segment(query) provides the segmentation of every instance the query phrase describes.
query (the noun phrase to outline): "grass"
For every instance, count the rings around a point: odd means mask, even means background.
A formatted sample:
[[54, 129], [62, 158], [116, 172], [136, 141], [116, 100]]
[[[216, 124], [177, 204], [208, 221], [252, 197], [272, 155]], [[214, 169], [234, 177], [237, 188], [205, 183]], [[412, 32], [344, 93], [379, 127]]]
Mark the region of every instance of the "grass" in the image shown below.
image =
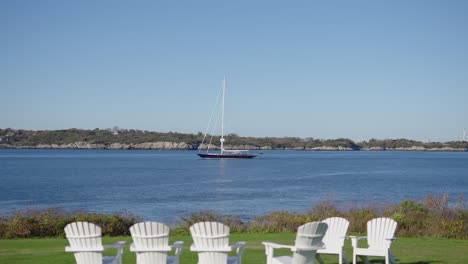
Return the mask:
[[[450, 264], [463, 264], [468, 263], [468, 240], [458, 240], [427, 238], [400, 238], [393, 244], [391, 249], [399, 264], [441, 264], [445, 263]], [[68, 245], [67, 239], [61, 238], [42, 238], [40, 239], [7, 239], [0, 240], [0, 263], [30, 264], [28, 263], [43, 264], [66, 263], [74, 263], [73, 254], [64, 252], [64, 247]], [[270, 241], [280, 243], [292, 244], [296, 234], [290, 233], [254, 234], [242, 233], [232, 233], [230, 240], [232, 243], [236, 241], [246, 241], [247, 244], [243, 258], [243, 264], [257, 264], [266, 263], [266, 259], [261, 241]], [[193, 264], [197, 263], [197, 255], [189, 251], [189, 247], [192, 241], [189, 235], [171, 236], [172, 241], [180, 240], [185, 242], [181, 257], [180, 264]], [[123, 264], [135, 263], [135, 254], [130, 252], [128, 247], [131, 242], [131, 237], [103, 237], [103, 244], [109, 244], [118, 241], [126, 241], [127, 243], [123, 257]], [[350, 259], [352, 256], [352, 249], [349, 241], [345, 241], [345, 251]], [[323, 256], [325, 263], [337, 263], [337, 256]], [[373, 263], [384, 263], [382, 258], [371, 259]], [[114, 252], [106, 251], [105, 253], [110, 255]], [[287, 250], [282, 253], [288, 254]]]

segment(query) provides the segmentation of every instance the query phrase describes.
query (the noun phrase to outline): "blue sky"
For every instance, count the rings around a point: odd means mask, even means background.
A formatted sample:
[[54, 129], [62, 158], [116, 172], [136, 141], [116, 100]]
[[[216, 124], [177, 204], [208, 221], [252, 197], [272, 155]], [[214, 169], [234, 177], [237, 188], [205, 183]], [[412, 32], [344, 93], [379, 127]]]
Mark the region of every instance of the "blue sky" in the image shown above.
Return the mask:
[[289, 136], [323, 138], [347, 137], [356, 140], [399, 138], [439, 141], [460, 140], [463, 128], [468, 126], [468, 1], [234, 1], [222, 3], [218, 1], [27, 1], [0, 1], [0, 128], [10, 127], [19, 129], [110, 128], [114, 126], [152, 131], [194, 133], [205, 130], [223, 75], [227, 77], [226, 120], [227, 132], [247, 136]]

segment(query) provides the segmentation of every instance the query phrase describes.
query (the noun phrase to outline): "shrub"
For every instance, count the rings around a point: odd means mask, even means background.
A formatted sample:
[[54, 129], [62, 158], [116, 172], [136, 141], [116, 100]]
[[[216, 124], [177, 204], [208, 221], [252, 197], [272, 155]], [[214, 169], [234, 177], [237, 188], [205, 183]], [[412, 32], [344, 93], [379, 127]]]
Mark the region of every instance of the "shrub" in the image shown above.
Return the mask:
[[254, 217], [248, 224], [247, 230], [250, 232], [262, 232], [266, 233], [273, 232], [291, 232], [296, 231], [297, 228], [303, 224], [311, 221], [310, 216], [293, 213], [286, 211], [277, 211], [266, 215], [258, 216]]
[[194, 224], [199, 222], [210, 221], [220, 222], [230, 227], [230, 232], [240, 232], [245, 231], [246, 226], [245, 225], [239, 216], [221, 216], [214, 212], [210, 211], [201, 211], [203, 212], [191, 213], [186, 216], [180, 218], [177, 225], [171, 229], [171, 233], [176, 234], [189, 234], [189, 228]]
[[428, 236], [438, 237], [455, 238], [462, 239], [468, 236], [465, 228], [466, 220], [461, 217], [464, 211], [463, 197], [459, 197], [460, 204], [454, 208], [450, 208], [448, 204], [448, 194], [443, 194], [443, 195], [435, 197], [431, 195], [427, 195], [424, 200], [424, 206], [428, 212], [425, 222], [427, 226], [425, 235]]
[[59, 230], [57, 224], [58, 220], [63, 219], [62, 213], [60, 210], [53, 208], [49, 208], [42, 211], [36, 210], [25, 211], [27, 212], [24, 215], [30, 224], [30, 236], [34, 237], [57, 236], [63, 233], [63, 230]]
[[330, 199], [326, 199], [328, 200], [320, 201], [314, 205], [310, 210], [309, 208], [308, 214], [312, 220], [316, 221], [318, 220], [322, 220], [326, 218], [337, 216], [341, 216], [342, 215], [334, 205]]
[[18, 212], [9, 217], [4, 217], [0, 220], [2, 220], [2, 224], [0, 226], [4, 230], [0, 231], [1, 235], [2, 233], [2, 238], [16, 238], [27, 237], [30, 235], [31, 231], [30, 232], [31, 227], [29, 221]]
[[404, 200], [400, 205], [396, 207], [393, 213], [390, 217], [398, 222], [398, 231], [399, 235], [406, 236], [420, 236], [424, 235], [424, 230], [426, 229], [426, 225], [425, 220], [427, 216], [428, 211], [424, 208], [423, 204], [416, 202], [417, 201]]
[[372, 219], [378, 217], [378, 216], [377, 212], [369, 207], [365, 208], [352, 208], [346, 212], [344, 214], [344, 218], [346, 218], [350, 223], [349, 227], [348, 232], [353, 232], [362, 233], [366, 232], [367, 226], [367, 222]]
[[70, 215], [71, 222], [80, 221], [84, 221], [91, 222], [101, 227], [103, 235], [117, 236], [126, 235], [130, 235], [129, 228], [134, 224], [141, 221], [141, 219], [133, 215], [128, 213], [120, 214], [114, 214], [110, 215], [94, 213], [76, 212]]
[[43, 210], [30, 210], [18, 211], [11, 215], [0, 218], [0, 238], [40, 237], [63, 236], [65, 226], [71, 222], [80, 221], [86, 221], [94, 223], [98, 225], [102, 228], [102, 234], [111, 236], [124, 235], [129, 235], [129, 227], [135, 223], [139, 222], [140, 219], [130, 214], [114, 215], [110, 215], [91, 213], [78, 212], [68, 213], [62, 210], [51, 208]]
[[[210, 211], [204, 211], [196, 213], [192, 213], [180, 218], [177, 224], [171, 228], [171, 234], [181, 234], [188, 235], [190, 226], [198, 222], [207, 221], [215, 221], [224, 223], [230, 227], [231, 232], [257, 232], [261, 233], [276, 232], [295, 232], [300, 225], [312, 221], [319, 221], [328, 217], [341, 216], [350, 221], [349, 233], [366, 233], [366, 222], [375, 217], [390, 217], [398, 222], [397, 236], [416, 237], [440, 237], [458, 239], [468, 239], [468, 213], [463, 197], [459, 198], [455, 206], [449, 206], [448, 195], [444, 194], [440, 196], [427, 195], [423, 201], [404, 200], [398, 204], [388, 204], [381, 210], [374, 206], [359, 208], [352, 208], [345, 210], [340, 210], [335, 207], [330, 199], [319, 202], [313, 206], [304, 214], [285, 211], [278, 211], [256, 217], [244, 223], [239, 216], [223, 216]], [[101, 227], [103, 235], [117, 236], [122, 235], [127, 236], [132, 225], [143, 220], [129, 213], [107, 215], [106, 214], [79, 212], [67, 212], [58, 209], [50, 208], [43, 210], [30, 210], [18, 211], [10, 215], [0, 217], [0, 238], [13, 238], [63, 236], [65, 226], [71, 222], [80, 221], [86, 221], [94, 223]]]

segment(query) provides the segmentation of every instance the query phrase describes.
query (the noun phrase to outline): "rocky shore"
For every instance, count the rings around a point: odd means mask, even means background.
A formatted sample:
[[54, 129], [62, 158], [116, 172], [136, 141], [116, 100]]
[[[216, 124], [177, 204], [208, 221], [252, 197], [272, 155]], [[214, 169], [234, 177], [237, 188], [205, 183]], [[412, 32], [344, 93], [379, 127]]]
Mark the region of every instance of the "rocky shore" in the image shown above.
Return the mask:
[[196, 149], [196, 147], [188, 144], [184, 142], [179, 143], [177, 142], [150, 142], [130, 144], [119, 143], [105, 144], [100, 144], [84, 142], [76, 142], [68, 144], [40, 144], [33, 146], [16, 146], [10, 145], [0, 144], [0, 148], [32, 149], [110, 149], [114, 150], [123, 149], [144, 149], [167, 150], [187, 150]]
[[[80, 141], [68, 144], [40, 144], [33, 146], [31, 146], [0, 144], [0, 149], [79, 149], [98, 149], [121, 150], [137, 149], [146, 150], [189, 150], [206, 149], [208, 146], [204, 145], [201, 149], [199, 145], [193, 144], [188, 144], [184, 142], [150, 142], [130, 144], [119, 143], [105, 144], [99, 144]], [[358, 149], [353, 149], [348, 147], [320, 146], [321, 147], [305, 148], [282, 148], [281, 150], [315, 151], [354, 151], [358, 150], [363, 151], [436, 151], [457, 152], [468, 151], [463, 148], [453, 148], [449, 147], [435, 148], [427, 148], [420, 146], [415, 146], [404, 148], [388, 148], [378, 147]], [[233, 150], [274, 150], [276, 149], [269, 146], [264, 146], [260, 147], [251, 145], [226, 145], [224, 149]], [[209, 145], [210, 150], [219, 150], [219, 146], [213, 145]]]
[[360, 150], [365, 151], [437, 151], [456, 152], [460, 152], [467, 151], [466, 149], [462, 148], [440, 147], [442, 148], [427, 148], [420, 146], [411, 146], [413, 147], [400, 148], [384, 148], [380, 147], [366, 148]]

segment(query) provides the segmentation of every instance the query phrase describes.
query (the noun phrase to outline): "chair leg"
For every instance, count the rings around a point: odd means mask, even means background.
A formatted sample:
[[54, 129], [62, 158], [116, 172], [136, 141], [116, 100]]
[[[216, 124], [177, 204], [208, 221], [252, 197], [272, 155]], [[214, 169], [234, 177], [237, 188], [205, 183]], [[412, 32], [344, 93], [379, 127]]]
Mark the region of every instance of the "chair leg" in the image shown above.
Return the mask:
[[316, 253], [315, 257], [317, 261], [321, 264], [324, 264], [323, 260], [320, 255], [321, 254]]
[[349, 264], [349, 262], [347, 257], [345, 253], [346, 252], [342, 252], [342, 258], [345, 264]]
[[339, 253], [338, 255], [339, 261], [338, 259], [339, 264], [342, 264], [342, 253]]
[[371, 264], [366, 256], [360, 256], [360, 257], [363, 261], [365, 264]]
[[271, 264], [273, 261], [272, 262], [274, 255], [274, 249], [272, 247], [268, 246], [269, 247], [265, 247], [265, 251], [267, 259], [267, 264]]
[[391, 263], [396, 264], [397, 264], [395, 257], [389, 252], [389, 258]]
[[353, 264], [357, 264], [357, 260], [356, 262], [357, 258], [356, 260], [357, 257], [355, 253], [353, 251]]

